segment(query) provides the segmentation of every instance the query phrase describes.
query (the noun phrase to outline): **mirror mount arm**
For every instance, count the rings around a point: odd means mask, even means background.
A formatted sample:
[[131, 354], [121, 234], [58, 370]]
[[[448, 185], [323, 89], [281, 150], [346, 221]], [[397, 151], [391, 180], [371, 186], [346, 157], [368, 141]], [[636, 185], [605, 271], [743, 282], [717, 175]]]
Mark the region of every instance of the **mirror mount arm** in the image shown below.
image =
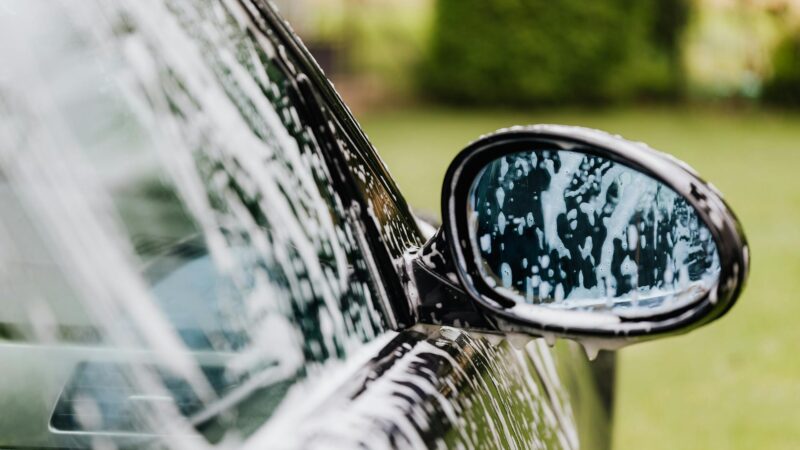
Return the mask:
[[409, 271], [416, 287], [417, 295], [416, 314], [419, 323], [451, 326], [478, 331], [499, 332], [497, 325], [479, 309], [475, 302], [463, 288], [457, 276], [456, 271], [443, 229], [439, 228], [435, 234], [413, 257], [410, 263]]

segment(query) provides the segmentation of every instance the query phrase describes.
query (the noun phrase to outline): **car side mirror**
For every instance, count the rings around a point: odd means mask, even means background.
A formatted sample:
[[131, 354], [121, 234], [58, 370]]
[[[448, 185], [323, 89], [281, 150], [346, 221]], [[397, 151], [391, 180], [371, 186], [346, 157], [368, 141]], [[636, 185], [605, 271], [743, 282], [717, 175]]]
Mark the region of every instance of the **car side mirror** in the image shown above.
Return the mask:
[[643, 339], [688, 331], [722, 316], [732, 306], [741, 291], [748, 272], [748, 250], [741, 226], [718, 192], [684, 164], [649, 147], [595, 130], [575, 127], [544, 125], [505, 130], [480, 139], [461, 152], [450, 166], [443, 185], [441, 238], [447, 243], [446, 253], [459, 286], [498, 331], [593, 340], [602, 348], [613, 348]]

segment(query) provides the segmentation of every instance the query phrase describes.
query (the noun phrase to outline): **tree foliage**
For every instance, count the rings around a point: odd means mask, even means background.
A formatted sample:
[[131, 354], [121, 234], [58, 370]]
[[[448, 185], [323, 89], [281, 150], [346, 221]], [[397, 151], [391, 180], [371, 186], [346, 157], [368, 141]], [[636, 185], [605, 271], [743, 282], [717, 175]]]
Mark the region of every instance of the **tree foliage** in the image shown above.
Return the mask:
[[421, 69], [421, 85], [427, 94], [450, 101], [489, 104], [531, 104], [594, 103], [625, 100], [637, 97], [671, 97], [682, 90], [683, 80], [679, 40], [688, 18], [688, 0], [607, 0], [603, 1], [561, 0], [438, 0], [428, 56]]
[[800, 33], [794, 33], [789, 35], [778, 45], [772, 58], [773, 66], [773, 75], [765, 84], [762, 93], [763, 100], [773, 105], [796, 107], [800, 106]]

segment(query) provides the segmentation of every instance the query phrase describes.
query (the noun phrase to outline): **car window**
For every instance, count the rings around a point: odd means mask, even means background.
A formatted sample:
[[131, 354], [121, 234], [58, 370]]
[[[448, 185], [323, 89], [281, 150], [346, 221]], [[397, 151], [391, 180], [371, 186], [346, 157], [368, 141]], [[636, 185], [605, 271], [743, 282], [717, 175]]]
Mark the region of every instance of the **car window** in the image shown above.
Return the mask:
[[[0, 405], [20, 405], [17, 414], [0, 418], [0, 446], [76, 445], [85, 447], [115, 444], [138, 446], [144, 436], [200, 431], [206, 441], [217, 442], [249, 434], [268, 419], [290, 391], [332, 359], [342, 359], [385, 330], [387, 321], [378, 301], [382, 291], [350, 199], [337, 190], [319, 140], [304, 114], [281, 48], [254, 27], [245, 3], [200, 1], [58, 3], [21, 0], [7, 4], [12, 14], [0, 15], [0, 57], [7, 62], [0, 71], [0, 361], [6, 379], [0, 386]], [[162, 440], [165, 446], [187, 447], [174, 440]]]

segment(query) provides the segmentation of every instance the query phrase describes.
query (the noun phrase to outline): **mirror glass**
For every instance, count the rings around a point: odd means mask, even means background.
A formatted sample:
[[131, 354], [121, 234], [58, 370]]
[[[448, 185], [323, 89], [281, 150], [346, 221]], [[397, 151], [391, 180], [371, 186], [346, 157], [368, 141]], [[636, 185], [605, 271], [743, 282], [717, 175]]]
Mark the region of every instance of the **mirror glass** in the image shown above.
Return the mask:
[[718, 253], [713, 237], [692, 206], [680, 195], [663, 183], [612, 160], [579, 151], [537, 150], [509, 154], [490, 162], [475, 179], [469, 197], [469, 231], [476, 261], [485, 282], [502, 295], [517, 302], [568, 310], [609, 311], [621, 316], [649, 315], [668, 312], [700, 300], [718, 281], [720, 269]]

